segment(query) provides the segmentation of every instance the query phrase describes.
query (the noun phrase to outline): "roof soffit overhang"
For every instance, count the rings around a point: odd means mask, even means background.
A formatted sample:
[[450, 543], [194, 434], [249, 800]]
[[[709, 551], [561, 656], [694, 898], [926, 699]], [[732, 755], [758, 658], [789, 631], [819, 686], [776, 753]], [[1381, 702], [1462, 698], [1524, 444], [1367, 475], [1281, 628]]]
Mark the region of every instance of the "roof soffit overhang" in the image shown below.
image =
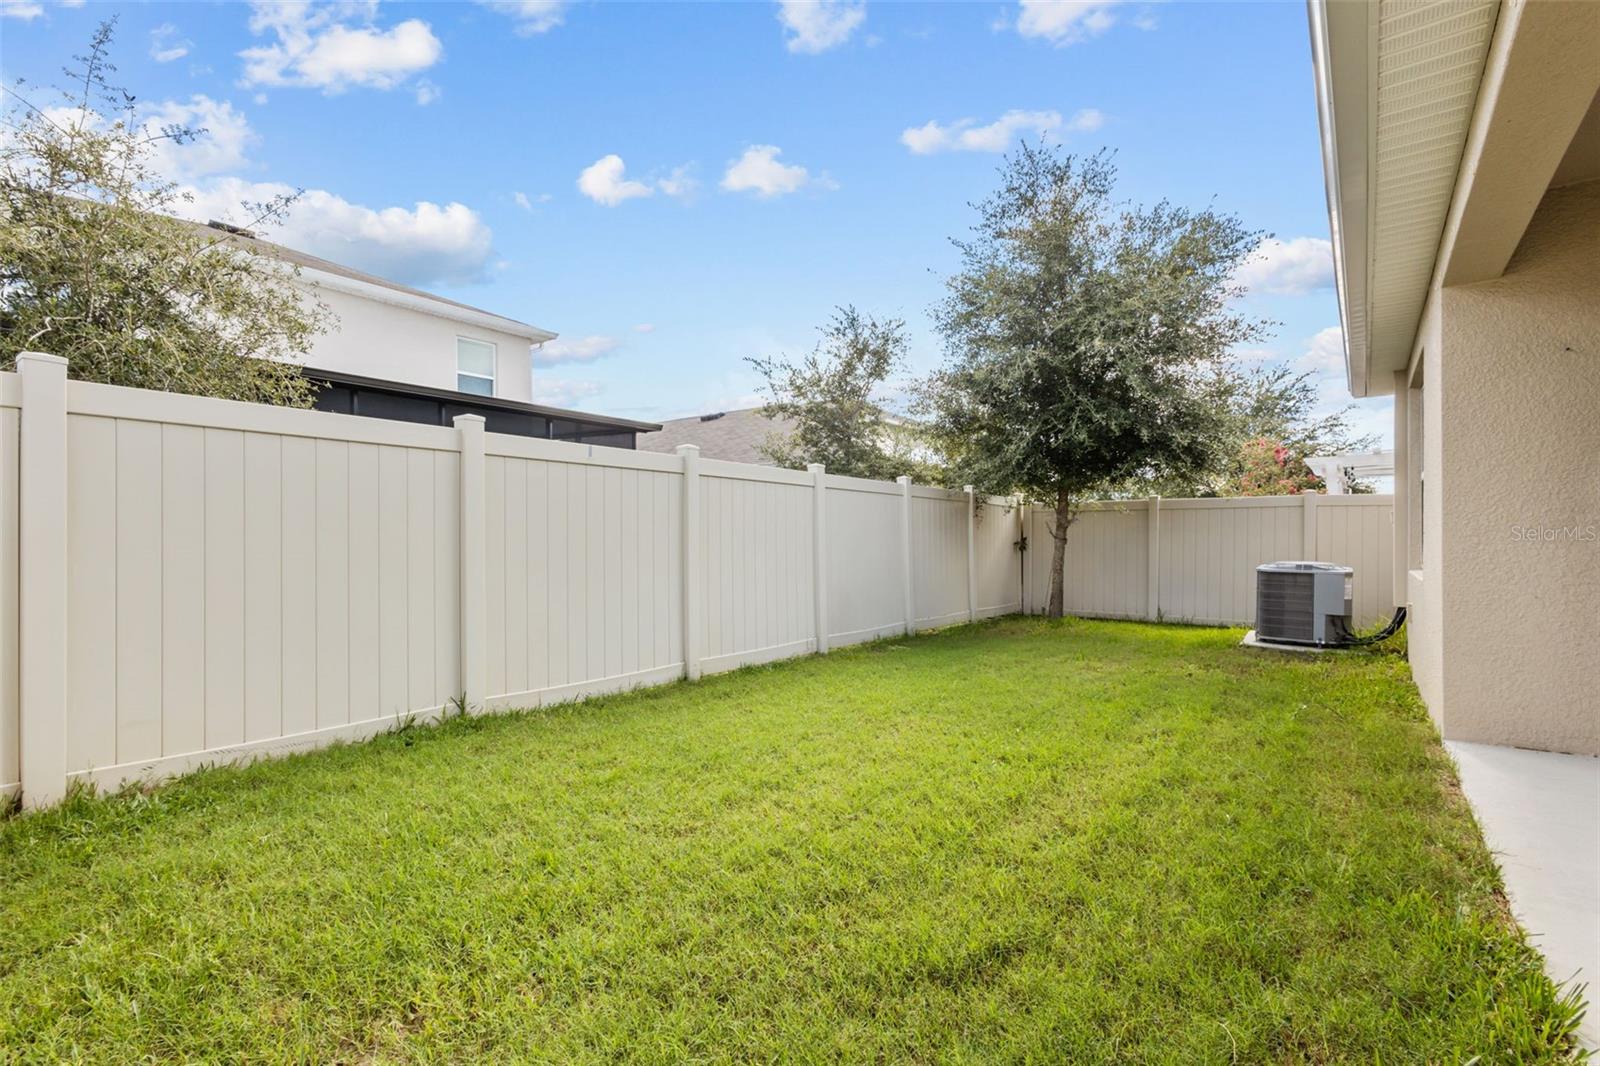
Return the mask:
[[1518, 0], [1506, 4], [1495, 33], [1461, 165], [1455, 196], [1441, 243], [1435, 280], [1442, 287], [1469, 284], [1502, 276], [1600, 92], [1600, 3], [1565, 0]]
[[1357, 397], [1392, 392], [1393, 372], [1407, 366], [1437, 259], [1499, 9], [1499, 0], [1379, 0], [1373, 3], [1309, 0], [1314, 64], [1349, 387]]

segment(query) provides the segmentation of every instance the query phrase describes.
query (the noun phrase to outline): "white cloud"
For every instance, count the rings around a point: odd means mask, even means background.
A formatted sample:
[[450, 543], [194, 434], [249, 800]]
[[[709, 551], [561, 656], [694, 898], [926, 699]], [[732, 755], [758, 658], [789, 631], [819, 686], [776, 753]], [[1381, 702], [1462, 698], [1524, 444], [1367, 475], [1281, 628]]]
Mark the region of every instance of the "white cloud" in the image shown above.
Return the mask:
[[[352, 203], [324, 189], [306, 190], [290, 208], [285, 225], [264, 229], [260, 235], [266, 239], [399, 282], [416, 285], [473, 283], [485, 279], [492, 259], [492, 232], [475, 211], [458, 202], [441, 205], [422, 200], [409, 209], [395, 206], [378, 209]], [[183, 207], [186, 214], [200, 222], [213, 219], [247, 225], [252, 219], [243, 204], [264, 202], [295, 190], [279, 183], [256, 183], [229, 176], [189, 190], [193, 199]]]
[[0, 17], [20, 19], [26, 21], [39, 17], [44, 13], [43, 4], [30, 0], [0, 0]]
[[580, 172], [577, 182], [578, 190], [592, 200], [605, 206], [616, 206], [629, 199], [653, 196], [654, 189], [649, 184], [625, 178], [625, 161], [615, 153], [603, 157]]
[[1096, 109], [1082, 109], [1065, 121], [1058, 110], [1030, 111], [1012, 109], [987, 125], [978, 126], [975, 119], [964, 118], [946, 125], [935, 121], [903, 130], [900, 141], [916, 155], [950, 151], [1003, 152], [1020, 136], [1030, 134], [1040, 141], [1069, 132], [1093, 132], [1104, 124], [1104, 115]]
[[1345, 356], [1342, 329], [1336, 325], [1322, 329], [1308, 340], [1306, 350], [1296, 361], [1296, 370], [1322, 375], [1333, 374], [1342, 375], [1345, 367]]
[[544, 33], [562, 23], [568, 3], [564, 0], [476, 0], [483, 6], [512, 18], [515, 23], [515, 32], [520, 36], [530, 36]]
[[568, 408], [603, 391], [602, 386], [595, 381], [551, 378], [536, 374], [533, 379], [532, 392], [533, 402], [552, 406]]
[[741, 156], [729, 164], [721, 181], [721, 188], [734, 192], [751, 192], [762, 198], [770, 198], [798, 191], [808, 186], [836, 188], [836, 183], [825, 174], [814, 176], [803, 166], [785, 164], [777, 161], [782, 149], [771, 145], [754, 145], [747, 148]]
[[419, 106], [426, 106], [438, 100], [442, 94], [442, 89], [430, 80], [421, 78], [417, 84], [415, 91], [415, 100]]
[[[612, 153], [603, 157], [580, 172], [576, 185], [585, 196], [605, 206], [616, 206], [630, 199], [654, 196], [657, 191], [672, 198], [689, 198], [699, 189], [699, 181], [692, 176], [692, 164], [675, 167], [666, 177], [642, 181], [626, 177], [625, 163], [619, 155]], [[540, 197], [540, 203], [550, 199], [548, 195]]]
[[1045, 39], [1059, 47], [1074, 44], [1099, 36], [1108, 30], [1116, 21], [1115, 9], [1125, 0], [1020, 0], [1015, 25], [1018, 33], [1024, 37]]
[[413, 17], [383, 31], [371, 24], [376, 12], [376, 2], [284, 3], [255, 0], [249, 26], [254, 34], [274, 34], [278, 43], [243, 50], [239, 55], [245, 62], [243, 85], [314, 87], [335, 94], [353, 86], [390, 90], [441, 60], [443, 47], [426, 22]]
[[1334, 269], [1331, 243], [1323, 238], [1300, 237], [1286, 242], [1273, 238], [1266, 239], [1251, 257], [1236, 271], [1234, 281], [1253, 291], [1292, 295], [1302, 295], [1332, 287], [1334, 283]]
[[195, 94], [186, 101], [169, 100], [141, 109], [146, 136], [158, 135], [163, 128], [177, 126], [203, 131], [193, 140], [182, 144], [167, 140], [153, 141], [152, 164], [169, 180], [182, 181], [235, 169], [245, 165], [247, 152], [259, 139], [251, 128], [245, 115], [228, 102], [215, 100], [203, 94]]
[[778, 17], [786, 32], [786, 48], [793, 53], [816, 54], [844, 44], [865, 19], [865, 3], [848, 0], [780, 0]]
[[592, 335], [573, 339], [558, 338], [545, 344], [534, 351], [533, 358], [535, 363], [546, 365], [565, 363], [582, 363], [591, 362], [613, 352], [621, 344], [617, 338], [601, 335]]
[[[135, 116], [141, 135], [149, 141], [149, 165], [165, 180], [183, 182], [241, 167], [247, 163], [247, 150], [259, 140], [243, 114], [226, 101], [217, 101], [203, 94], [195, 94], [185, 101], [169, 100], [138, 106]], [[104, 128], [104, 121], [98, 112], [65, 106], [44, 107], [42, 115], [63, 130], [80, 126], [89, 130]], [[195, 135], [181, 143], [163, 134], [172, 129], [188, 130]]]
[[1084, 108], [1075, 113], [1064, 129], [1068, 132], [1083, 133], [1094, 132], [1103, 127], [1105, 120], [1103, 112], [1093, 108]]
[[193, 42], [179, 38], [177, 29], [172, 23], [165, 23], [151, 31], [150, 56], [158, 63], [168, 63], [184, 57], [188, 54]]
[[513, 200], [516, 205], [526, 211], [533, 211], [537, 205], [546, 203], [554, 199], [550, 193], [544, 193], [531, 197], [521, 190], [513, 192]]
[[662, 193], [672, 198], [686, 198], [691, 196], [698, 190], [700, 182], [692, 175], [692, 167], [688, 164], [674, 168], [667, 177], [659, 179], [656, 184]]
[[656, 327], [653, 323], [639, 323], [632, 327], [634, 332], [645, 334], [650, 333], [655, 331]]

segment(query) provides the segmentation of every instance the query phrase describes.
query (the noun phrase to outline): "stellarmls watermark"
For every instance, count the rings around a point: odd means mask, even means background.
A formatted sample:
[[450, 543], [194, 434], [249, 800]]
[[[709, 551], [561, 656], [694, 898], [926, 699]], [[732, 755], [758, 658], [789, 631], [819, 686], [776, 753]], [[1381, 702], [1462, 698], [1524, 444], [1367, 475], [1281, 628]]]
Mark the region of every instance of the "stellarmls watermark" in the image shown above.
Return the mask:
[[1592, 544], [1600, 542], [1600, 526], [1593, 524], [1586, 525], [1550, 526], [1540, 525], [1514, 525], [1510, 527], [1512, 542], [1537, 544], [1573, 543]]

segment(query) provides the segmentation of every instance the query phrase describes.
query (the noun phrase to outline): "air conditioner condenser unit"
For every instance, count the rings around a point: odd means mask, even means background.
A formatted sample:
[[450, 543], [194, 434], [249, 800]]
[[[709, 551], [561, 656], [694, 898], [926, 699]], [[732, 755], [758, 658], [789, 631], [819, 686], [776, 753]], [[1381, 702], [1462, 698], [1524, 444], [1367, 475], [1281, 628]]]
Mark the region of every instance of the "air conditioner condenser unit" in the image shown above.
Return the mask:
[[1257, 566], [1256, 626], [1255, 635], [1259, 642], [1317, 646], [1330, 646], [1348, 643], [1352, 633], [1353, 570], [1349, 567], [1315, 561], [1283, 561]]

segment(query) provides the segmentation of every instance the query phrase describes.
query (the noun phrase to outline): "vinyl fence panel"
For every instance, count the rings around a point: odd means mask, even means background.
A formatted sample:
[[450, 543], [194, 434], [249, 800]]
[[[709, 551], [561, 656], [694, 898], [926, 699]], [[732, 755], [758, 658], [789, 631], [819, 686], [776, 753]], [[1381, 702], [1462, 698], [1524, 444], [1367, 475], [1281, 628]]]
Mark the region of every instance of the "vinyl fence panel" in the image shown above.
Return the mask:
[[682, 475], [675, 457], [488, 434], [486, 450], [486, 579], [487, 705], [492, 708], [536, 705], [675, 678], [682, 667], [681, 539]]
[[387, 728], [409, 713], [436, 713], [456, 692], [455, 433], [449, 430], [74, 383], [69, 387], [67, 481], [68, 674], [65, 757], [67, 774], [102, 784], [175, 772], [206, 762], [322, 744]]
[[[531, 706], [794, 656], [828, 648], [1047, 604], [1051, 515], [995, 496], [707, 460], [488, 433], [468, 415], [446, 428], [68, 382], [63, 360], [24, 354], [20, 374], [0, 373], [0, 542], [17, 547], [0, 553], [0, 790], [36, 807], [59, 799], [73, 779], [106, 786], [369, 735], [464, 702], [472, 713]], [[1355, 566], [1359, 621], [1388, 614], [1392, 508], [1389, 496], [1092, 502], [1075, 522], [1066, 561], [1066, 609], [1081, 615], [1243, 624], [1252, 620], [1255, 564], [1285, 558], [1322, 558]]]
[[1022, 558], [1016, 546], [1020, 535], [1016, 502], [1000, 497], [989, 497], [980, 501], [974, 524], [977, 601], [977, 615], [981, 618], [1019, 612], [1022, 608]]
[[0, 375], [0, 544], [8, 548], [0, 554], [0, 801], [8, 800], [20, 787], [19, 728], [19, 556], [15, 549], [19, 536], [19, 444], [20, 388], [15, 374]]
[[827, 594], [830, 645], [837, 647], [904, 631], [902, 542], [898, 534], [901, 503], [900, 487], [890, 484], [828, 474], [826, 509], [828, 552]]
[[1304, 505], [1300, 497], [1258, 499], [1162, 501], [1160, 509], [1160, 588], [1162, 617], [1167, 620], [1205, 624], [1251, 624], [1254, 620], [1256, 565], [1281, 560], [1314, 558], [1303, 541]]
[[1142, 618], [1146, 614], [1148, 566], [1148, 524], [1150, 519], [1147, 501], [1137, 500], [1124, 503], [1091, 505], [1083, 509], [1070, 530], [1069, 550], [1065, 560], [1065, 602], [1068, 613], [1118, 618]]
[[1368, 625], [1391, 616], [1394, 608], [1392, 582], [1385, 579], [1392, 573], [1394, 538], [1392, 497], [1387, 495], [1343, 495], [1320, 497], [1316, 506], [1318, 559], [1352, 567], [1355, 573], [1354, 617], [1358, 625]]
[[701, 493], [700, 593], [707, 608], [699, 614], [704, 671], [712, 672], [805, 653], [815, 649], [814, 588], [811, 509], [813, 492], [812, 476], [807, 473], [708, 460], [701, 461]]
[[968, 621], [967, 549], [968, 517], [971, 505], [966, 494], [918, 486], [913, 489], [911, 503], [911, 538], [915, 620], [918, 627], [928, 628]]
[[[1228, 499], [1161, 499], [1155, 504], [1156, 528], [1151, 530], [1152, 502], [1141, 500], [1086, 503], [1071, 526], [1065, 562], [1064, 592], [1066, 613], [1092, 617], [1141, 618], [1209, 625], [1250, 625], [1254, 623], [1256, 566], [1272, 561], [1313, 559], [1353, 566], [1355, 574], [1354, 620], [1361, 627], [1387, 618], [1392, 612], [1392, 496], [1384, 495], [1330, 497], [1319, 495]], [[1029, 610], [1042, 614], [1048, 601], [1052, 514], [1043, 508], [1030, 508], [1027, 522], [1030, 543], [1026, 561]], [[1153, 575], [1156, 596], [1149, 595]]]

